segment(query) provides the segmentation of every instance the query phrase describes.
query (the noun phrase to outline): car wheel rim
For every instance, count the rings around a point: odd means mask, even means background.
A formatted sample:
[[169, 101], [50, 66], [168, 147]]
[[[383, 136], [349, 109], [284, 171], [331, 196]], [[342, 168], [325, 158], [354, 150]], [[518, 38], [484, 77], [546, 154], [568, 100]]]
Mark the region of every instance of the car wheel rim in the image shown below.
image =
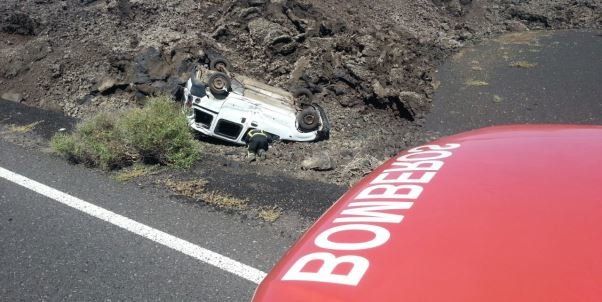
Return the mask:
[[225, 86], [225, 81], [223, 79], [219, 78], [215, 79], [213, 82], [214, 89], [215, 88], [219, 90], [223, 89]]
[[315, 117], [312, 115], [306, 115], [303, 119], [304, 122], [308, 125], [312, 125], [315, 121]]

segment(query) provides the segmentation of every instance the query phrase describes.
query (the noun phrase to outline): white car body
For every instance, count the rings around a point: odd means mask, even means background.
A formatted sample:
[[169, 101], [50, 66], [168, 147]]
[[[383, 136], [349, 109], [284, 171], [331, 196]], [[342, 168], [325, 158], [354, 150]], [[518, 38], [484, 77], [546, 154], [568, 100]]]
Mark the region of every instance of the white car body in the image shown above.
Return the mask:
[[244, 137], [248, 131], [255, 128], [260, 129], [270, 134], [276, 139], [291, 141], [309, 142], [327, 138], [330, 126], [323, 109], [315, 104], [311, 105], [319, 112], [320, 126], [316, 131], [304, 132], [299, 129], [296, 115], [300, 111], [295, 106], [292, 94], [284, 90], [261, 83], [239, 75], [234, 75], [231, 79], [232, 90], [225, 97], [213, 95], [208, 87], [203, 87], [205, 91], [200, 91], [198, 84], [193, 82], [192, 78], [188, 80], [184, 92], [184, 103], [191, 101], [190, 107], [187, 111], [187, 117], [191, 128], [205, 135], [218, 138], [232, 143], [245, 145]]

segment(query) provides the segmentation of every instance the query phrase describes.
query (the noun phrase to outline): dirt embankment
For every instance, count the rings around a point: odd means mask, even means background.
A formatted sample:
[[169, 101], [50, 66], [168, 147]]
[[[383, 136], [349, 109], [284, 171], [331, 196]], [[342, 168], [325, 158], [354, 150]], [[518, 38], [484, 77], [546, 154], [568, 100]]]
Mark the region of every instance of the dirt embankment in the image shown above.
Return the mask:
[[[138, 105], [145, 96], [160, 93], [172, 93], [185, 81], [193, 67], [207, 55], [219, 53], [230, 60], [235, 71], [284, 88], [307, 87], [316, 94], [332, 120], [333, 128], [330, 140], [311, 144], [277, 143], [270, 152], [271, 161], [256, 164], [256, 168], [269, 172], [272, 167], [295, 176], [345, 184], [356, 179], [399, 150], [430, 138], [420, 127], [421, 121], [429, 110], [431, 97], [438, 84], [431, 77], [439, 62], [462, 46], [504, 31], [522, 31], [531, 29], [578, 28], [600, 28], [602, 4], [597, 0], [500, 0], [494, 1], [448, 0], [304, 1], [248, 0], [244, 1], [142, 0], [25, 0], [7, 0], [0, 3], [0, 90], [4, 98], [82, 118], [102, 110], [115, 110]], [[238, 147], [209, 143], [205, 151], [239, 160], [244, 152]]]

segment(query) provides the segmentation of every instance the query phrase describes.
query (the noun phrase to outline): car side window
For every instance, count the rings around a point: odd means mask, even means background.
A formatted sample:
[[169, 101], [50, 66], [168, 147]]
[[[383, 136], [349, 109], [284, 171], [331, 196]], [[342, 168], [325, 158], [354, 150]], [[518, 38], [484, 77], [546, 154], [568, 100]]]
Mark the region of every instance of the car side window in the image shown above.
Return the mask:
[[232, 139], [237, 139], [242, 131], [244, 125], [221, 119], [217, 122], [217, 124], [214, 132], [218, 135], [219, 135]]

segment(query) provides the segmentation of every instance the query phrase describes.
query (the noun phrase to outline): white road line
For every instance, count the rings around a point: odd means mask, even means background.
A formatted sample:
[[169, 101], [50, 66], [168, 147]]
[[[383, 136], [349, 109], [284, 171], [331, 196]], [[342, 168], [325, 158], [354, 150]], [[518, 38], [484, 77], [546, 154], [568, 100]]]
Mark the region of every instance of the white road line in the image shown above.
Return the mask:
[[33, 180], [0, 167], [0, 177], [59, 202], [63, 204], [110, 223], [131, 232], [192, 257], [223, 270], [231, 273], [255, 283], [259, 284], [266, 275], [266, 273], [227, 257], [201, 247], [189, 242], [143, 224], [62, 192]]

